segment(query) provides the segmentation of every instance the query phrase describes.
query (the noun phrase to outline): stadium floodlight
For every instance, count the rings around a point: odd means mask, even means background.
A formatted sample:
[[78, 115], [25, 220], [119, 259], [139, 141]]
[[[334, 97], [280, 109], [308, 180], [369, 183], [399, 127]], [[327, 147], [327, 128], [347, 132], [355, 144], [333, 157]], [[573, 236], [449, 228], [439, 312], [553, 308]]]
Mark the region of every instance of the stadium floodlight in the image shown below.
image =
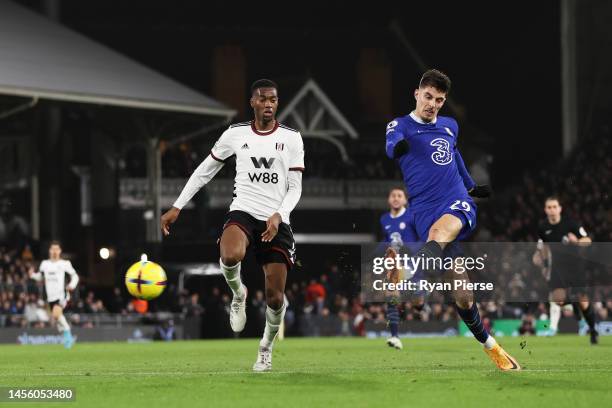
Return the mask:
[[109, 259], [110, 255], [110, 251], [108, 248], [104, 247], [101, 247], [99, 251], [99, 255], [101, 259], [105, 260]]
[[112, 259], [114, 258], [116, 253], [114, 248], [105, 247], [101, 247], [98, 252], [99, 256], [102, 260], [107, 260]]

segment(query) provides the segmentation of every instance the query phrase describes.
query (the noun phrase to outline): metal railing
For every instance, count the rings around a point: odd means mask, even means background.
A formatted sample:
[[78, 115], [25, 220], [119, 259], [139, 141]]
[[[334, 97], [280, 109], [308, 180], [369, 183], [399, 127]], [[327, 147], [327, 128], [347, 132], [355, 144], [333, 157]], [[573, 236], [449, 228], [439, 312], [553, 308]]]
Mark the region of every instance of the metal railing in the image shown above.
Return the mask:
[[[401, 180], [354, 180], [304, 179], [302, 194], [298, 209], [340, 209], [353, 208], [386, 209], [387, 205], [386, 198], [390, 189], [401, 184]], [[144, 208], [146, 204], [148, 185], [146, 178], [123, 178], [120, 182], [120, 204], [123, 209], [138, 208]], [[214, 208], [227, 208], [231, 202], [234, 188], [234, 183], [232, 179], [220, 178], [215, 180], [205, 187], [209, 197], [209, 207]], [[168, 208], [178, 196], [186, 182], [186, 179], [175, 178], [162, 180], [161, 197], [162, 207]]]
[[[157, 324], [163, 321], [172, 320], [176, 323], [183, 321], [185, 317], [182, 313], [161, 312], [147, 313], [143, 314], [137, 313], [128, 313], [124, 314], [116, 313], [79, 313], [67, 312], [66, 316], [70, 324], [79, 327], [109, 327], [120, 328], [126, 326], [146, 324]], [[41, 326], [41, 322], [44, 327], [50, 327], [52, 320], [39, 320], [30, 319], [24, 314], [0, 314], [0, 328], [13, 327], [31, 328]]]

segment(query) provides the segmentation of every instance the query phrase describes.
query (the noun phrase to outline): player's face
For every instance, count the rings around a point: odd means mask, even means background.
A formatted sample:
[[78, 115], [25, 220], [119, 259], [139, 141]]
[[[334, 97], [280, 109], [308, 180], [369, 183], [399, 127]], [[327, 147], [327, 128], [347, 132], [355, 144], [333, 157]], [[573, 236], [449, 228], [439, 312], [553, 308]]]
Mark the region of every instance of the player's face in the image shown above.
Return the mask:
[[399, 210], [406, 205], [407, 202], [406, 197], [403, 191], [399, 190], [392, 190], [389, 195], [388, 199], [388, 203], [391, 209], [395, 210]]
[[415, 89], [416, 108], [415, 110], [417, 115], [425, 122], [432, 122], [437, 116], [439, 111], [445, 103], [446, 98], [446, 94], [430, 86]]
[[557, 200], [548, 200], [545, 204], [545, 212], [548, 218], [553, 219], [557, 219], [559, 218], [561, 214], [562, 208]]
[[49, 249], [49, 258], [53, 260], [56, 260], [60, 258], [61, 254], [61, 247], [58, 245], [51, 245]]
[[274, 120], [278, 105], [278, 99], [277, 90], [274, 88], [259, 88], [254, 91], [250, 101], [251, 106], [254, 111], [255, 117], [258, 121], [267, 122]]

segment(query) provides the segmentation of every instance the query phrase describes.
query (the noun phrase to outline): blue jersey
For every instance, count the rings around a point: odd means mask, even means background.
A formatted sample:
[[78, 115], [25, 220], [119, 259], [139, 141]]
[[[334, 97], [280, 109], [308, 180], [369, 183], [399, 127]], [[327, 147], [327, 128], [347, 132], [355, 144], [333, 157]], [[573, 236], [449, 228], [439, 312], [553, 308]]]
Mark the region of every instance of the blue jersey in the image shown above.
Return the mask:
[[467, 191], [476, 186], [466, 169], [465, 165], [457, 148], [458, 124], [453, 118], [438, 116], [435, 123], [425, 123], [419, 120], [413, 113], [406, 116], [395, 119], [387, 125], [386, 136], [386, 153], [391, 159], [396, 144], [404, 138], [408, 141], [410, 148], [408, 152], [399, 158], [399, 163], [409, 197], [410, 210], [419, 211], [436, 207], [450, 199], [468, 196]]
[[383, 214], [380, 218], [380, 223], [383, 235], [383, 242], [390, 243], [399, 246], [403, 246], [405, 243], [414, 241], [410, 231], [410, 224], [408, 216], [408, 212], [405, 208], [402, 213], [395, 217], [392, 217], [390, 212]]

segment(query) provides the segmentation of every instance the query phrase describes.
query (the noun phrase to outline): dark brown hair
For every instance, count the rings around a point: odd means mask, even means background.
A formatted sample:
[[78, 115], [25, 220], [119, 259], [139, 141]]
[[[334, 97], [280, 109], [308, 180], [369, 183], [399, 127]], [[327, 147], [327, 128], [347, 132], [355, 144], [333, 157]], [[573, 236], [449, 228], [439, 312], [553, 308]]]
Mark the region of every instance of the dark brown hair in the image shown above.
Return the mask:
[[402, 192], [407, 200], [408, 196], [404, 188], [402, 187], [397, 186], [390, 189], [388, 195], [389, 196], [392, 192], [397, 190]]
[[448, 94], [450, 90], [451, 86], [451, 80], [447, 75], [440, 71], [436, 69], [430, 69], [423, 74], [419, 83], [419, 88], [430, 86], [443, 93]]
[[60, 250], [62, 246], [60, 241], [58, 240], [52, 240], [49, 245], [49, 247], [56, 245], [60, 247]]
[[546, 198], [544, 203], [548, 202], [549, 201], [557, 201], [557, 202], [561, 207], [561, 202], [557, 195], [551, 195]]

